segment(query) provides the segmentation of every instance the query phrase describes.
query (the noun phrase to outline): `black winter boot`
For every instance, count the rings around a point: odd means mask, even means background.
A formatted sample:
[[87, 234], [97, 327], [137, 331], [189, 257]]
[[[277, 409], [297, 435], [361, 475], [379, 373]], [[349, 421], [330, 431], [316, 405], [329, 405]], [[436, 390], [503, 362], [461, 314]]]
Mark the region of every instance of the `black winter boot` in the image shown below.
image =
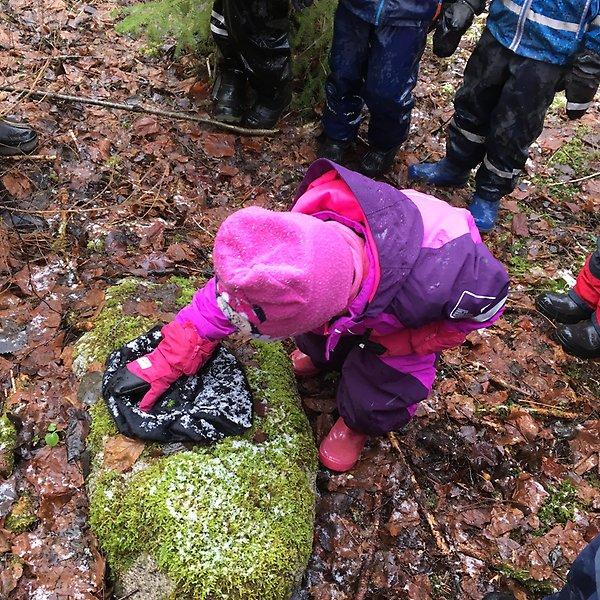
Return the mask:
[[538, 296], [535, 301], [535, 305], [540, 312], [547, 317], [560, 323], [573, 324], [589, 319], [593, 313], [593, 309], [586, 304], [572, 289], [566, 294], [562, 294], [550, 292], [546, 292]]
[[593, 315], [592, 320], [583, 321], [577, 324], [565, 325], [558, 327], [555, 334], [557, 340], [568, 354], [581, 358], [590, 359], [600, 358], [600, 327]]
[[38, 139], [36, 132], [26, 125], [4, 120], [0, 120], [0, 155], [17, 155], [31, 152], [37, 147]]
[[219, 74], [213, 89], [213, 100], [215, 101], [214, 118], [219, 121], [227, 123], [240, 123], [243, 116], [246, 87], [247, 80], [245, 74], [239, 70], [228, 70], [224, 69]]
[[244, 122], [245, 126], [252, 129], [273, 129], [279, 120], [283, 112], [290, 105], [292, 96], [290, 86], [286, 85], [284, 89], [271, 98], [258, 94], [254, 104], [246, 115]]
[[326, 158], [338, 164], [344, 164], [344, 160], [347, 152], [351, 145], [351, 141], [341, 141], [330, 138], [323, 133], [318, 139], [319, 144], [317, 152], [318, 158]]
[[372, 178], [381, 175], [389, 170], [392, 166], [394, 162], [399, 146], [398, 146], [386, 151], [378, 150], [374, 148], [368, 151], [363, 158], [360, 164], [359, 171], [365, 175]]
[[516, 600], [515, 596], [511, 593], [499, 592], [493, 592], [488, 594], [481, 600]]

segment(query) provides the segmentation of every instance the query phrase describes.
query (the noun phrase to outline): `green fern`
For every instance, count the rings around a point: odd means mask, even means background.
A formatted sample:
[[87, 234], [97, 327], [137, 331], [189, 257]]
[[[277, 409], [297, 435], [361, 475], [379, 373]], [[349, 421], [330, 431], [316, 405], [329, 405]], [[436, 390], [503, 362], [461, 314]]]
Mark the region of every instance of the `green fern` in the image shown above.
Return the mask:
[[[116, 26], [119, 33], [143, 34], [151, 46], [156, 46], [168, 37], [176, 40], [178, 52], [193, 52], [201, 55], [211, 53], [213, 48], [209, 28], [212, 0], [152, 0], [124, 8], [125, 18]], [[294, 72], [297, 83], [296, 107], [300, 108], [311, 107], [322, 100], [324, 83], [328, 72], [327, 61], [333, 26], [333, 14], [338, 0], [317, 0], [314, 6], [298, 14], [293, 14], [291, 37], [294, 55]]]

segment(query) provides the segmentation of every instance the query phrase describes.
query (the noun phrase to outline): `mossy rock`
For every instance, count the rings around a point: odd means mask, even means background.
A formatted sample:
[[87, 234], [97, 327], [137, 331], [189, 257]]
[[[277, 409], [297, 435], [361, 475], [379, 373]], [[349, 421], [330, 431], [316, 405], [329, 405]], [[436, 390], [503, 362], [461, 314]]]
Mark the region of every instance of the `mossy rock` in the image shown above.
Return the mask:
[[[244, 361], [256, 404], [263, 406], [251, 430], [242, 436], [229, 438], [212, 447], [196, 447], [165, 456], [157, 445], [149, 445], [129, 473], [122, 474], [102, 466], [104, 442], [117, 431], [102, 400], [91, 407], [92, 423], [88, 444], [93, 457], [89, 482], [91, 526], [100, 540], [122, 596], [139, 589], [135, 599], [222, 600], [285, 600], [291, 596], [303, 573], [312, 548], [315, 497], [316, 451], [308, 422], [301, 408], [289, 360], [281, 344], [256, 343]], [[105, 306], [97, 319], [95, 327], [79, 341], [76, 361], [80, 375], [84, 366], [105, 358], [109, 351], [154, 325], [136, 317], [123, 317], [120, 307], [129, 294], [135, 293], [136, 285], [129, 280], [108, 290]], [[126, 337], [119, 329], [125, 327]]]

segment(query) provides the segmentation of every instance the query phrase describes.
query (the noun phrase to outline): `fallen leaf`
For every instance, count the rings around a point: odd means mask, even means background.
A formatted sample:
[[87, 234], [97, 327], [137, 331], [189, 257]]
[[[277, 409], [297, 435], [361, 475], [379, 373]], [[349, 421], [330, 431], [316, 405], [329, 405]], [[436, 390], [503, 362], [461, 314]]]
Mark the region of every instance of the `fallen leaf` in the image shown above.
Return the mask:
[[231, 135], [221, 134], [206, 134], [203, 138], [202, 143], [204, 150], [208, 156], [215, 158], [221, 158], [234, 156], [235, 152], [235, 137]]
[[105, 444], [103, 466], [121, 473], [127, 472], [135, 463], [143, 451], [145, 446], [144, 442], [119, 434], [108, 439]]
[[157, 119], [153, 117], [149, 116], [142, 116], [135, 120], [132, 125], [132, 129], [138, 136], [142, 137], [146, 137], [152, 135], [157, 134], [161, 131], [161, 127]]
[[19, 200], [23, 200], [27, 198], [31, 195], [32, 187], [30, 180], [23, 174], [14, 174], [10, 173], [2, 176], [2, 182], [7, 191], [15, 198]]
[[526, 215], [522, 213], [516, 213], [513, 217], [511, 228], [513, 234], [520, 237], [525, 237], [529, 236], [528, 219]]

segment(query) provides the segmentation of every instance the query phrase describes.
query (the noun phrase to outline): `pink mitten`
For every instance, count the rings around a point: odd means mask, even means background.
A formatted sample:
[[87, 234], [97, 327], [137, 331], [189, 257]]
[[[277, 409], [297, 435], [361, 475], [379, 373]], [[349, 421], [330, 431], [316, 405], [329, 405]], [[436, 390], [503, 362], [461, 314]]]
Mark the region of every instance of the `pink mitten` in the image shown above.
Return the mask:
[[157, 348], [148, 354], [126, 365], [127, 370], [136, 376], [150, 384], [150, 390], [143, 396], [138, 408], [148, 412], [164, 392], [178, 379], [183, 375], [191, 375], [196, 373], [200, 368], [211, 356], [218, 343], [201, 337], [192, 323], [173, 321], [162, 328], [161, 333], [163, 337]]

